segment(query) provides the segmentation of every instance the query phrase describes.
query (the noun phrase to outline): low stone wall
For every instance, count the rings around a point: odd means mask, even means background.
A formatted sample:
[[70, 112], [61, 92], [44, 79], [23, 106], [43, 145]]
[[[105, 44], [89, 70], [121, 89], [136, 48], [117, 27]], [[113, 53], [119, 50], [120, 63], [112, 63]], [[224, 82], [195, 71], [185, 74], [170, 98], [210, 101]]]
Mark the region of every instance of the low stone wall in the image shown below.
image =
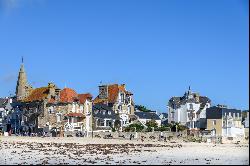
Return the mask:
[[231, 143], [229, 144], [233, 143], [237, 143], [235, 144], [240, 143], [248, 143], [249, 142], [248, 139], [247, 139], [243, 137], [222, 137], [222, 143], [226, 143], [224, 144]]
[[[108, 135], [110, 135], [114, 138], [126, 139], [130, 139], [130, 136], [132, 133], [133, 139], [141, 139], [141, 138], [145, 139], [158, 140], [160, 138], [161, 134], [161, 132], [160, 131], [150, 132], [104, 132], [100, 131], [98, 132], [94, 131], [93, 133], [93, 137], [102, 138], [103, 138]], [[174, 139], [178, 137], [182, 137], [185, 136], [185, 133], [179, 132], [162, 132], [162, 136], [163, 138], [172, 139], [170, 138]], [[88, 135], [88, 137], [92, 137], [92, 132], [89, 132]]]

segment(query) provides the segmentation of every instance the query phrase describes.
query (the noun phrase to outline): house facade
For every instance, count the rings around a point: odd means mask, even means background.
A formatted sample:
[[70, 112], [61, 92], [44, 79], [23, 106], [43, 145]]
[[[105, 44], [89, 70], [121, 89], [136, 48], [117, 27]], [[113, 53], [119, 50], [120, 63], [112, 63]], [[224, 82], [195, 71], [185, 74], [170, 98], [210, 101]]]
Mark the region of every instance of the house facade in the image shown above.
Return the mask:
[[32, 132], [36, 133], [39, 132], [48, 132], [53, 128], [61, 132], [66, 131], [83, 131], [90, 130], [90, 124], [86, 124], [90, 118], [90, 114], [92, 111], [92, 95], [88, 93], [84, 94], [77, 94], [74, 90], [69, 88], [59, 89], [55, 84], [51, 83], [44, 87], [36, 88], [27, 88], [27, 81], [26, 74], [24, 70], [24, 66], [22, 62], [22, 64], [19, 73], [17, 84], [16, 96], [18, 100], [20, 112], [21, 112], [21, 127], [25, 129], [26, 128], [30, 128]]
[[115, 127], [115, 120], [119, 119], [119, 117], [112, 109], [112, 107], [110, 107], [104, 104], [97, 104], [93, 105], [93, 130], [97, 132], [99, 131], [103, 132], [107, 131], [111, 132], [113, 127], [114, 129]]
[[169, 123], [173, 123], [177, 122], [188, 127], [190, 129], [205, 129], [206, 127], [206, 109], [210, 107], [211, 105], [211, 101], [208, 97], [204, 96], [200, 96], [199, 93], [196, 93], [191, 91], [190, 86], [187, 92], [186, 91], [182, 97], [173, 97], [169, 100], [168, 105], [168, 121]]
[[159, 128], [161, 125], [161, 121], [160, 117], [155, 113], [157, 112], [143, 112], [138, 110], [134, 112], [135, 115], [139, 121], [140, 122], [145, 126], [147, 122], [154, 120], [157, 124]]
[[225, 106], [214, 106], [212, 107], [211, 107], [206, 110], [207, 124], [207, 130], [210, 130], [212, 136], [235, 137], [240, 137], [244, 136], [244, 127], [242, 124], [241, 110], [234, 109], [230, 109]]
[[93, 103], [95, 104], [99, 104], [101, 103], [111, 107], [114, 112], [114, 113], [119, 114], [120, 119], [121, 123], [121, 126], [125, 126], [124, 125], [129, 123], [130, 118], [131, 117], [129, 116], [134, 114], [134, 107], [133, 94], [130, 92], [126, 90], [125, 84], [120, 85], [116, 84], [113, 84], [109, 85], [103, 85], [99, 86], [99, 95], [94, 99]]

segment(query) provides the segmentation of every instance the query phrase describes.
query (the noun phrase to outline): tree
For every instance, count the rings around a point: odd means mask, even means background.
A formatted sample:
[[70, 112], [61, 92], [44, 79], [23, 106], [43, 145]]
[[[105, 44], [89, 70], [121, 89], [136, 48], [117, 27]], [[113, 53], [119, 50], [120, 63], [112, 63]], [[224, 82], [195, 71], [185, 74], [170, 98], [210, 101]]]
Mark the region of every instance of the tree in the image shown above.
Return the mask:
[[130, 124], [129, 126], [124, 128], [124, 131], [127, 132], [135, 132], [135, 128], [136, 130], [136, 132], [141, 132], [144, 128], [145, 127], [141, 124], [133, 123], [135, 124]]
[[116, 119], [114, 123], [114, 126], [115, 130], [119, 130], [120, 126], [121, 128], [121, 124], [120, 120]]
[[146, 122], [147, 130], [147, 131], [151, 132], [153, 128], [157, 130], [158, 126], [157, 122], [154, 120], [153, 120]]
[[151, 110], [147, 109], [145, 106], [141, 105], [135, 105], [135, 109], [137, 109], [143, 112], [151, 112]]
[[247, 112], [249, 112], [249, 110], [245, 110], [241, 112], [242, 116], [242, 123], [247, 117]]

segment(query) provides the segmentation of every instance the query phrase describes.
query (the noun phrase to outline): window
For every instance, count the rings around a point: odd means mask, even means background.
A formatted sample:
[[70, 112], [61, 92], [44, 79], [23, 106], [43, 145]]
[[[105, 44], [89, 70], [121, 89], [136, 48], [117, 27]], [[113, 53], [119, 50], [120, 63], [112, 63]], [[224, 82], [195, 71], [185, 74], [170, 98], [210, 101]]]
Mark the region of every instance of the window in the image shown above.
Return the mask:
[[104, 110], [102, 110], [102, 111], [102, 112], [104, 116], [106, 111]]
[[233, 118], [235, 118], [235, 113], [233, 113]]
[[111, 111], [108, 111], [108, 114], [111, 115]]
[[239, 113], [237, 113], [237, 117], [239, 118]]
[[125, 94], [121, 93], [121, 102], [124, 102], [124, 95]]
[[212, 123], [214, 125], [216, 125], [216, 120], [213, 120]]
[[229, 112], [229, 116], [231, 116], [231, 112]]
[[128, 103], [131, 103], [131, 97], [128, 97]]
[[105, 120], [101, 119], [99, 121], [99, 126], [104, 126], [104, 121]]
[[193, 104], [189, 104], [190, 111], [191, 110], [193, 110]]
[[122, 106], [120, 104], [118, 107], [119, 110], [122, 110]]

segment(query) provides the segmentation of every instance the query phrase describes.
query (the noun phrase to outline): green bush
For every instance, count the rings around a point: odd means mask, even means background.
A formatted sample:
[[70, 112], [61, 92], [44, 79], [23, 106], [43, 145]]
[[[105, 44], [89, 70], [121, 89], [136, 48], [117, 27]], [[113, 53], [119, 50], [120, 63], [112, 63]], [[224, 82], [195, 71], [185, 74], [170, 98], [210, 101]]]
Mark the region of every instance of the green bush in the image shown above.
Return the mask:
[[124, 131], [127, 132], [134, 132], [135, 131], [135, 127], [137, 132], [141, 132], [144, 128], [144, 126], [140, 124], [130, 124], [129, 126], [124, 128]]

